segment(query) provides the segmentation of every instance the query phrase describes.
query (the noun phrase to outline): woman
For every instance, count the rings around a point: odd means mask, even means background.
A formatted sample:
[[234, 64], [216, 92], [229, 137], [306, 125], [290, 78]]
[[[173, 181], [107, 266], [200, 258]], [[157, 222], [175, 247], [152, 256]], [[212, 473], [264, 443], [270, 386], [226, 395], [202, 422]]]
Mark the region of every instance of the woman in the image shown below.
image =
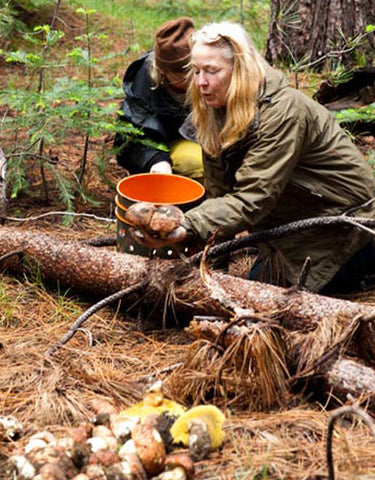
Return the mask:
[[[130, 65], [125, 73], [123, 84], [126, 97], [121, 107], [122, 113], [121, 120], [131, 124], [141, 132], [132, 136], [117, 134], [115, 138], [115, 147], [117, 147], [117, 162], [132, 174], [150, 171], [156, 173], [177, 173], [198, 179], [202, 178], [202, 154], [199, 144], [183, 139], [179, 131], [189, 112], [185, 104], [186, 91], [188, 86], [187, 75], [187, 66], [190, 60], [190, 49], [189, 40], [194, 30], [194, 22], [186, 16], [180, 18], [166, 22], [158, 28], [155, 38], [154, 49]], [[157, 148], [156, 144], [163, 144], [168, 147], [168, 151]], [[154, 144], [143, 142], [152, 140]]]
[[[216, 231], [218, 240], [225, 240], [244, 230], [253, 231], [274, 227], [304, 218], [337, 215], [350, 211], [354, 215], [373, 218], [375, 211], [373, 199], [375, 190], [373, 174], [358, 150], [326, 109], [297, 90], [289, 87], [281, 73], [271, 68], [258, 53], [241, 25], [224, 22], [207, 25], [193, 35], [191, 59], [192, 79], [189, 91], [192, 107], [192, 120], [204, 153], [204, 172], [207, 198], [202, 204], [186, 213], [184, 222], [163, 242], [170, 243], [184, 241], [188, 238], [205, 241]], [[375, 256], [370, 235], [366, 232], [343, 226], [334, 226], [305, 231], [282, 239], [270, 241], [267, 246], [261, 246], [262, 255], [250, 273], [251, 279], [261, 279], [260, 273], [267, 264], [271, 267], [262, 279], [277, 284], [295, 284], [306, 257], [311, 256], [312, 263], [306, 283], [307, 288], [326, 293], [358, 288], [366, 272], [375, 273]], [[158, 241], [146, 236], [144, 241], [150, 245]]]

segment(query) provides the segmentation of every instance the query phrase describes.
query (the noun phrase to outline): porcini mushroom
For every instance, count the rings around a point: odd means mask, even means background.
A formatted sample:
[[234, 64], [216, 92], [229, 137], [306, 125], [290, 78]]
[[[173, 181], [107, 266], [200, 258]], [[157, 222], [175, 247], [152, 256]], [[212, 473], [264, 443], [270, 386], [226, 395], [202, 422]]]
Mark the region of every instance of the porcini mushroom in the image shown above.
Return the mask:
[[136, 424], [132, 432], [132, 439], [136, 448], [136, 451], [146, 472], [150, 476], [154, 476], [163, 471], [166, 457], [166, 452], [164, 444], [158, 431], [149, 425]]
[[216, 407], [212, 405], [200, 405], [202, 406], [193, 407], [178, 418], [177, 419], [172, 426], [170, 432], [173, 438], [174, 444], [182, 444], [187, 447], [189, 446], [190, 429], [194, 424], [199, 425], [199, 422], [203, 422], [207, 429], [209, 435], [210, 447], [212, 449], [217, 449], [222, 445], [224, 438], [223, 425], [225, 418], [224, 414]]
[[187, 480], [192, 480], [194, 477], [195, 471], [194, 467], [194, 463], [191, 457], [184, 453], [174, 453], [166, 456], [165, 467], [166, 471], [174, 469], [178, 467], [183, 469], [185, 471]]

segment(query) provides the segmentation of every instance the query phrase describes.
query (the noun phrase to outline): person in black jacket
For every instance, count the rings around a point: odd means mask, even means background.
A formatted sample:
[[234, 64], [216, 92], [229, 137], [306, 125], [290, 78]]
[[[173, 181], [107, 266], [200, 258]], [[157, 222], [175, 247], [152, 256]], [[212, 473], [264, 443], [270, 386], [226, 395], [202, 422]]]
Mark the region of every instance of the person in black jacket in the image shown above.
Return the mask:
[[[190, 59], [190, 47], [188, 41], [194, 30], [193, 21], [186, 16], [166, 22], [157, 30], [153, 49], [131, 64], [125, 72], [123, 83], [125, 98], [121, 106], [122, 114], [120, 119], [125, 122], [129, 122], [143, 133], [129, 137], [116, 133], [114, 145], [117, 149], [117, 160], [120, 165], [127, 169], [130, 174], [147, 172], [162, 173], [175, 173], [198, 179], [203, 177], [202, 157], [201, 148], [197, 143], [183, 138], [180, 129], [188, 117], [189, 111], [185, 104], [185, 95], [188, 84], [187, 69]], [[157, 148], [157, 143], [165, 146], [164, 150]], [[149, 140], [155, 143], [144, 143]]]

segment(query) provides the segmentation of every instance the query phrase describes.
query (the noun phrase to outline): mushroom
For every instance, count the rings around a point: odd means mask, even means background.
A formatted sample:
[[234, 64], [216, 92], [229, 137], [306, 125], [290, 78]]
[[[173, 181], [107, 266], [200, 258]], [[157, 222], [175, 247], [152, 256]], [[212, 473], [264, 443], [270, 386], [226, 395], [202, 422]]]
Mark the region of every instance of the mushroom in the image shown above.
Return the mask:
[[64, 449], [60, 447], [56, 447], [49, 445], [43, 449], [35, 450], [31, 451], [28, 455], [29, 460], [30, 460], [36, 469], [40, 469], [43, 465], [47, 464], [51, 464], [58, 465], [66, 474], [69, 478], [72, 477], [78, 473], [77, 469], [71, 458], [67, 454]]
[[164, 412], [168, 412], [172, 416], [178, 417], [187, 410], [183, 405], [165, 398], [161, 390], [161, 386], [160, 382], [155, 382], [145, 394], [142, 400], [136, 404], [122, 411], [121, 414], [136, 422], [141, 419], [142, 423], [144, 418], [151, 414], [155, 414], [159, 415]]
[[171, 232], [180, 226], [184, 218], [182, 211], [177, 207], [173, 205], [159, 205], [159, 206], [146, 202], [138, 202], [130, 206], [125, 213], [125, 219], [131, 224], [139, 229], [148, 231], [152, 234], [156, 234], [163, 239], [165, 237]]
[[12, 469], [14, 469], [17, 473], [17, 479], [22, 480], [26, 480], [33, 479], [36, 473], [36, 470], [34, 466], [25, 456], [21, 455], [15, 455], [9, 458], [9, 463]]
[[71, 428], [68, 433], [70, 437], [75, 441], [73, 442], [84, 442], [89, 438], [92, 436], [93, 425], [90, 423], [84, 423], [82, 424], [81, 424], [76, 427]]
[[80, 469], [86, 466], [89, 462], [91, 452], [92, 454], [90, 445], [85, 442], [76, 442], [73, 447], [71, 455], [73, 462], [77, 467], [79, 469]]
[[[187, 447], [190, 446], [194, 452], [194, 455], [203, 458], [202, 454], [207, 455], [208, 451], [219, 448], [222, 444], [224, 439], [224, 433], [222, 429], [225, 418], [223, 413], [216, 407], [212, 405], [203, 405], [192, 408], [178, 418], [172, 426], [170, 432], [173, 438], [175, 444], [182, 444]], [[198, 449], [200, 440], [202, 440], [201, 448], [203, 451], [199, 454]], [[189, 436], [192, 435], [191, 441]], [[209, 444], [207, 448], [207, 441]]]
[[[95, 455], [98, 462], [106, 467], [107, 467], [120, 461], [118, 454], [113, 451], [109, 449], [104, 449], [106, 450], [100, 450], [94, 454], [92, 455]], [[90, 461], [89, 459], [89, 463], [91, 463]]]
[[175, 467], [174, 469], [162, 472], [156, 477], [154, 477], [150, 480], [186, 480], [188, 479], [187, 475], [185, 471], [182, 467]]
[[190, 480], [194, 478], [195, 471], [194, 467], [194, 463], [191, 457], [184, 453], [174, 453], [166, 456], [165, 466], [165, 470], [168, 471], [173, 470], [177, 468], [182, 468], [185, 472], [187, 480]]
[[180, 226], [184, 219], [184, 215], [181, 210], [177, 207], [173, 205], [167, 205], [163, 206], [159, 206], [153, 214], [149, 223], [148, 228], [153, 232], [155, 232], [162, 238], [166, 236], [171, 232]]
[[95, 414], [99, 414], [104, 413], [113, 414], [118, 413], [118, 409], [112, 404], [108, 401], [101, 398], [94, 398], [91, 403], [93, 409], [95, 413]]
[[16, 417], [12, 416], [0, 416], [0, 425], [2, 425], [5, 440], [9, 440], [7, 439], [13, 440], [17, 439], [23, 431], [24, 430], [24, 426], [23, 425]]
[[120, 414], [110, 415], [110, 426], [113, 433], [116, 439], [121, 443], [125, 443], [131, 436], [131, 432], [137, 420], [137, 419], [130, 417], [124, 413], [118, 413]]
[[53, 434], [47, 431], [41, 431], [43, 432], [38, 432], [33, 435], [30, 437], [28, 442], [25, 447], [25, 453], [29, 453], [33, 450], [38, 450], [36, 449], [44, 448], [48, 445], [56, 440]]
[[95, 415], [92, 419], [92, 423], [95, 425], [102, 425], [109, 426], [110, 424], [110, 417], [112, 416], [108, 413], [103, 412]]
[[136, 448], [137, 453], [148, 476], [152, 476], [157, 475], [163, 471], [166, 457], [166, 452], [164, 444], [158, 431], [150, 425], [145, 425], [137, 423], [133, 429], [132, 434], [132, 439]]
[[150, 222], [153, 215], [157, 208], [154, 204], [146, 202], [138, 202], [131, 205], [126, 211], [124, 216], [127, 221], [133, 225], [142, 228], [147, 228]]
[[94, 427], [92, 433], [93, 436], [86, 441], [91, 447], [93, 452], [95, 453], [99, 450], [104, 450], [108, 449], [113, 450], [117, 450], [118, 446], [118, 443], [111, 430], [103, 425], [99, 425]]
[[105, 471], [103, 466], [99, 464], [91, 464], [93, 465], [88, 465], [86, 468], [86, 474], [89, 480], [107, 480], [106, 472]]
[[118, 453], [120, 457], [121, 458], [125, 458], [127, 454], [137, 454], [137, 450], [135, 445], [134, 440], [131, 439], [125, 442], [125, 443], [120, 449]]
[[58, 447], [63, 449], [68, 452], [72, 452], [72, 451], [74, 447], [75, 443], [72, 437], [68, 436], [64, 436], [66, 437], [57, 438], [49, 445]]
[[92, 452], [95, 453], [100, 450], [103, 450], [108, 448], [109, 446], [105, 438], [101, 437], [93, 437], [89, 439], [88, 438], [87, 443], [90, 447]]
[[126, 461], [122, 461], [111, 466], [107, 469], [106, 475], [107, 480], [146, 480], [146, 474], [144, 470], [138, 470], [130, 463]]
[[211, 450], [211, 440], [207, 425], [204, 421], [199, 418], [191, 421], [189, 428], [189, 452], [191, 456], [194, 461], [199, 461], [207, 457]]
[[58, 465], [54, 464], [46, 463], [48, 464], [43, 465], [40, 469], [38, 477], [40, 477], [40, 480], [67, 480], [67, 476], [62, 469]]

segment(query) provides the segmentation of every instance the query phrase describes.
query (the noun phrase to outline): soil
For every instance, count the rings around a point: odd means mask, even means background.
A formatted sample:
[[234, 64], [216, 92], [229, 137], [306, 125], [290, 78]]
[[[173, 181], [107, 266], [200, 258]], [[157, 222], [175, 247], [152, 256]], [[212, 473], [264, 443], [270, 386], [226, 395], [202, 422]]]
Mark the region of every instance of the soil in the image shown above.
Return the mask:
[[[91, 317], [69, 343], [54, 358], [46, 359], [44, 353], [48, 347], [64, 334], [84, 311], [93, 303], [93, 299], [83, 298], [78, 292], [64, 291], [43, 284], [35, 270], [26, 277], [15, 278], [4, 272], [0, 284], [0, 416], [13, 415], [23, 423], [23, 429], [15, 439], [5, 438], [0, 431], [0, 479], [10, 479], [7, 460], [14, 453], [22, 450], [30, 435], [43, 429], [62, 437], [71, 426], [90, 421], [95, 413], [92, 400], [101, 399], [111, 402], [119, 411], [140, 400], [152, 380], [161, 379], [166, 383], [165, 395], [173, 400], [177, 393], [168, 388], [168, 376], [174, 365], [185, 360], [192, 342], [182, 328], [162, 329], [162, 321], [145, 332], [141, 319], [137, 318], [136, 307], [124, 311], [119, 301], [115, 306], [104, 308]], [[296, 394], [291, 403], [272, 411], [251, 411], [231, 405], [225, 411], [225, 440], [221, 449], [211, 453], [209, 457], [196, 463], [196, 478], [201, 480], [216, 479], [261, 479], [322, 480], [328, 477], [326, 462], [326, 435], [330, 409], [338, 405]], [[110, 151], [113, 138], [104, 136], [90, 140], [87, 169], [84, 179], [85, 190], [95, 199], [95, 204], [78, 196], [75, 201], [75, 213], [87, 213], [114, 220], [116, 183], [127, 174], [116, 162]], [[348, 420], [339, 425], [335, 438], [334, 456], [338, 477], [342, 479], [357, 478], [362, 474], [375, 475], [373, 456], [375, 441], [361, 422]], [[35, 217], [47, 212], [66, 210], [59, 200], [57, 189], [47, 176], [48, 200], [39, 169], [35, 168], [35, 161], [29, 160], [30, 189], [15, 199], [8, 199], [8, 217]], [[116, 235], [116, 223], [78, 216], [70, 226], [63, 225], [61, 216], [56, 215], [25, 222], [8, 220], [6, 224], [48, 233], [69, 239], [85, 239], [101, 235]], [[50, 154], [65, 172], [79, 171], [85, 140], [75, 133], [54, 148]], [[65, 8], [60, 13], [61, 25], [65, 26], [66, 44], [73, 45], [78, 31], [85, 27], [71, 10]], [[123, 52], [124, 37], [121, 25], [112, 21], [107, 44], [112, 52]], [[22, 82], [23, 67], [2, 62], [0, 66], [2, 87], [10, 75]], [[132, 59], [130, 53], [128, 58], [109, 62], [106, 71], [122, 77], [126, 62]], [[370, 291], [350, 297], [353, 301], [375, 304], [375, 291]], [[249, 258], [245, 256], [231, 266], [231, 272], [241, 275], [247, 270]], [[373, 137], [360, 140], [364, 153], [373, 148]], [[99, 158], [104, 158], [105, 172], [98, 167]], [[105, 21], [98, 17], [97, 24], [105, 29]], [[33, 20], [40, 24], [40, 16]]]

